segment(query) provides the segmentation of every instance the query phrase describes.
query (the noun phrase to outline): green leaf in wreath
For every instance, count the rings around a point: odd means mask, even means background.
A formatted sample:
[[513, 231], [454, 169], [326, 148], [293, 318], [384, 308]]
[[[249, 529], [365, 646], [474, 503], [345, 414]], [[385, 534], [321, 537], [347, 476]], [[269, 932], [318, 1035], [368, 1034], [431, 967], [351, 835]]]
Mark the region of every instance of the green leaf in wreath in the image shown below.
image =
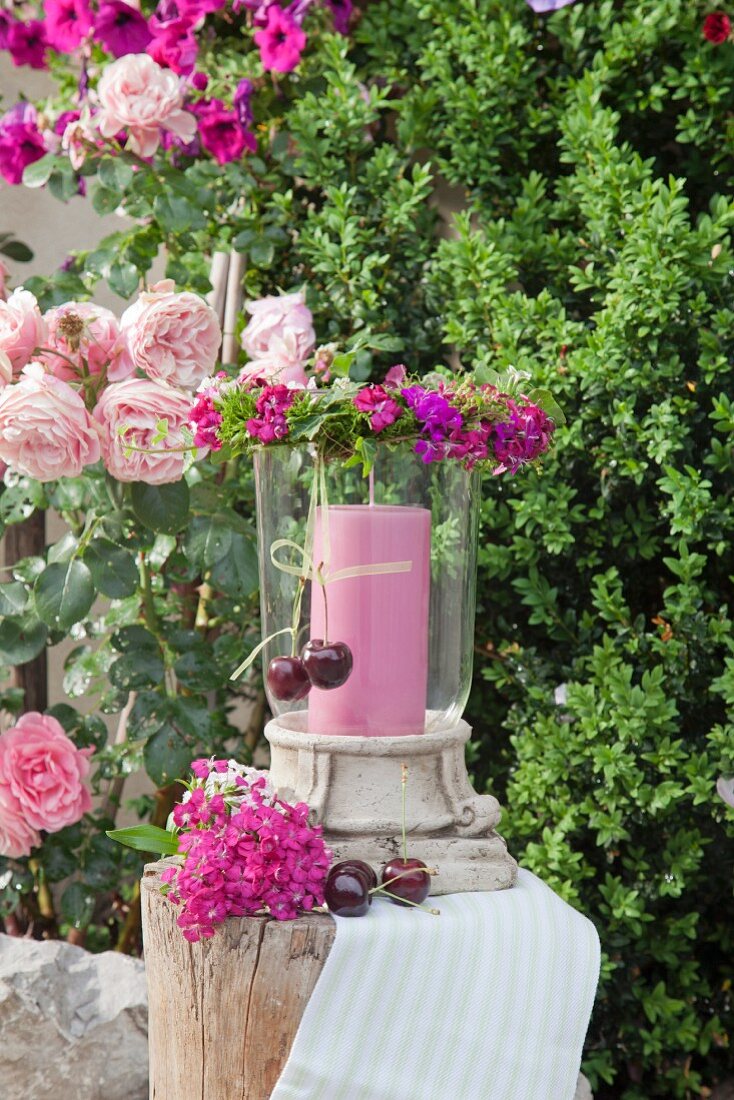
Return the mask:
[[179, 841], [177, 836], [167, 830], [151, 825], [139, 825], [131, 827], [107, 831], [106, 835], [114, 841], [139, 851], [168, 855], [178, 854]]
[[174, 534], [187, 524], [189, 516], [189, 488], [184, 479], [176, 482], [153, 486], [143, 482], [133, 482], [131, 489], [131, 500], [134, 513], [141, 522], [152, 531], [168, 534]]
[[528, 396], [529, 400], [531, 401], [544, 411], [554, 422], [558, 426], [564, 425], [566, 422], [565, 414], [557, 403], [548, 389], [534, 389]]
[[60, 562], [49, 565], [37, 579], [34, 588], [35, 606], [39, 618], [49, 626], [58, 630], [65, 631], [85, 617], [95, 599], [95, 589], [90, 570], [83, 562], [75, 559], [67, 562]]

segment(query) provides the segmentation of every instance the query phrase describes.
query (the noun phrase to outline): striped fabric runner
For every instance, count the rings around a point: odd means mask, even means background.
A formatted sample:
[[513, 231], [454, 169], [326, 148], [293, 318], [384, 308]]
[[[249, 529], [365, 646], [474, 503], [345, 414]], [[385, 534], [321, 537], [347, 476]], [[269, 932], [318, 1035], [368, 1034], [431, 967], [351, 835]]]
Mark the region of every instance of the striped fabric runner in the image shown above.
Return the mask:
[[270, 1100], [573, 1100], [584, 1040], [596, 990], [600, 960], [599, 940], [594, 926], [531, 873], [521, 870], [517, 887], [506, 891], [452, 895], [434, 899], [440, 918], [376, 900], [365, 918], [338, 919], [335, 941], [301, 1023], [288, 1061]]

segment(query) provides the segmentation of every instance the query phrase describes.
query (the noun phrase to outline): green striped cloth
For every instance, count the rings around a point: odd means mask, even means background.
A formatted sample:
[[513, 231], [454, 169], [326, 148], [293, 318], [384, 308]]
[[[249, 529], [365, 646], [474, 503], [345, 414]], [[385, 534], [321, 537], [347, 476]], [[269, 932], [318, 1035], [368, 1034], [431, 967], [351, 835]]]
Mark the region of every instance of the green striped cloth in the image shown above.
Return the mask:
[[364, 919], [337, 919], [336, 939], [301, 1023], [289, 1058], [270, 1100], [573, 1100], [583, 1045], [598, 980], [601, 949], [595, 927], [531, 873], [521, 870], [516, 888], [504, 891], [449, 895], [435, 899], [440, 918], [377, 899]]

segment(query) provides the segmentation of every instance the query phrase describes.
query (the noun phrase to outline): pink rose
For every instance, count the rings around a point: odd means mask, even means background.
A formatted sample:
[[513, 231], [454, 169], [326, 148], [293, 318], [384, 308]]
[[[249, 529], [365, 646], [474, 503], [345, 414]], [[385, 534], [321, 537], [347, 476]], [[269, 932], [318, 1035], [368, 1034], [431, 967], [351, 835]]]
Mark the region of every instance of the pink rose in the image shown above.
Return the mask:
[[169, 131], [186, 143], [190, 142], [196, 134], [197, 124], [194, 115], [182, 109], [184, 86], [179, 77], [169, 69], [164, 69], [146, 54], [128, 54], [118, 59], [105, 69], [97, 88], [100, 110], [95, 119], [103, 137], [112, 138], [122, 129], [128, 132], [127, 148], [143, 157], [152, 156], [158, 148], [161, 138], [161, 130]]
[[259, 378], [265, 380], [270, 384], [281, 384], [295, 388], [305, 388], [309, 379], [301, 363], [295, 362], [285, 353], [282, 357], [275, 353], [272, 357], [266, 357], [249, 362], [242, 370], [238, 378], [238, 382]]
[[19, 719], [16, 725], [0, 736], [0, 799], [16, 801], [27, 827], [54, 833], [78, 821], [92, 807], [91, 796], [82, 783], [90, 768], [88, 758], [93, 749], [78, 749], [55, 718], [36, 712], [28, 712]]
[[[102, 444], [105, 466], [111, 475], [121, 482], [141, 481], [156, 485], [180, 480], [184, 472], [185, 453], [180, 449], [186, 445], [183, 429], [188, 426], [191, 397], [163, 383], [134, 378], [108, 386], [103, 392], [93, 414], [102, 431]], [[161, 420], [167, 420], [167, 437], [161, 441], [158, 426]]]
[[44, 319], [48, 328], [47, 347], [59, 351], [59, 355], [45, 354], [41, 358], [49, 372], [66, 381], [81, 378], [83, 358], [91, 375], [99, 375], [107, 367], [107, 377], [114, 382], [128, 376], [134, 368], [124, 357], [125, 346], [117, 318], [109, 309], [86, 302], [81, 303], [69, 302], [46, 312]]
[[243, 348], [251, 358], [292, 364], [305, 362], [316, 344], [311, 312], [305, 304], [305, 293], [301, 291], [294, 294], [265, 297], [247, 304], [246, 309], [252, 318], [242, 333], [241, 342]]
[[11, 382], [13, 377], [12, 364], [8, 355], [4, 352], [0, 350], [0, 390], [2, 389]]
[[172, 280], [164, 280], [145, 293], [123, 314], [120, 324], [132, 365], [146, 373], [151, 379], [194, 390], [214, 369], [222, 336], [217, 314], [201, 297], [189, 292], [175, 293]]
[[16, 376], [30, 360], [34, 349], [42, 345], [45, 338], [45, 326], [35, 296], [19, 286], [7, 300], [0, 302], [0, 350], [4, 351], [11, 361]]
[[10, 272], [8, 268], [2, 260], [0, 260], [0, 301], [6, 301], [8, 297], [8, 293], [7, 282]]
[[28, 824], [19, 801], [10, 794], [9, 789], [0, 782], [0, 855], [10, 858], [17, 858], [30, 855], [31, 849], [41, 844], [40, 834]]
[[98, 433], [79, 394], [65, 382], [46, 373], [41, 363], [33, 362], [26, 367], [17, 383], [0, 390], [0, 460], [22, 474], [43, 481], [79, 476], [85, 466], [95, 463], [100, 458], [100, 442]]

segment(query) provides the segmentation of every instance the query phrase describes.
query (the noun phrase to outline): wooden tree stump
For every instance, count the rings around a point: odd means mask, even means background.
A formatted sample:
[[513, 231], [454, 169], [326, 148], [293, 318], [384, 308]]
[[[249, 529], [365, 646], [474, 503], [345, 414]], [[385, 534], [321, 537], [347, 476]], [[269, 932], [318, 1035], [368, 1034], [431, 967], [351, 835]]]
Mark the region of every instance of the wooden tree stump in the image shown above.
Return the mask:
[[146, 867], [142, 885], [143, 935], [149, 997], [150, 1100], [267, 1100], [283, 1069], [303, 1014], [336, 935], [334, 921], [327, 915], [314, 914], [281, 923], [266, 917], [230, 918], [210, 940], [194, 944], [185, 940], [176, 924], [178, 909], [160, 893], [160, 874], [170, 861], [164, 860]]

